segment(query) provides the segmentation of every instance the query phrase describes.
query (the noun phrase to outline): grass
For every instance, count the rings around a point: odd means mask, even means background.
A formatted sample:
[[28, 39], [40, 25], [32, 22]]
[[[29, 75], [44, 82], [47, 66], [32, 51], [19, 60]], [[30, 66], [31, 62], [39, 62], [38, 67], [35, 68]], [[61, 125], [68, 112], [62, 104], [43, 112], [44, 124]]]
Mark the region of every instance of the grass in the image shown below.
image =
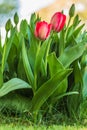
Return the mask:
[[18, 125], [16, 126], [13, 124], [7, 125], [6, 123], [5, 125], [3, 124], [1, 125], [0, 126], [0, 130], [6, 130], [4, 129], [9, 130], [87, 130], [87, 128], [82, 127], [78, 126], [64, 126], [58, 125], [60, 126], [56, 125], [53, 125], [48, 127], [44, 126], [25, 126], [21, 125], [23, 126]]
[[84, 110], [84, 118], [76, 121], [73, 120], [68, 118], [67, 115], [60, 112], [54, 113], [51, 115], [48, 114], [46, 118], [43, 119], [35, 125], [32, 121], [31, 117], [28, 115], [29, 114], [25, 112], [23, 115], [23, 113], [19, 113], [19, 114], [13, 111], [10, 113], [7, 109], [7, 113], [6, 111], [4, 112], [5, 111], [0, 112], [0, 130], [6, 130], [4, 129], [9, 130], [87, 130], [87, 116]]
[[[84, 123], [77, 121], [79, 122], [74, 122], [73, 120], [73, 122], [69, 120], [67, 120], [63, 117], [62, 116], [63, 120], [62, 119], [60, 123], [60, 121], [55, 123], [55, 125], [52, 121], [54, 120], [53, 117], [49, 120], [51, 120], [50, 124], [48, 121], [46, 124], [46, 121], [40, 122], [38, 124], [34, 124], [31, 120], [30, 122], [30, 119], [26, 117], [21, 115], [20, 117], [16, 116], [17, 115], [13, 116], [14, 117], [7, 115], [9, 116], [2, 114], [0, 114], [0, 130], [87, 130], [87, 123], [85, 125], [85, 122]], [[86, 121], [87, 122], [87, 119]]]

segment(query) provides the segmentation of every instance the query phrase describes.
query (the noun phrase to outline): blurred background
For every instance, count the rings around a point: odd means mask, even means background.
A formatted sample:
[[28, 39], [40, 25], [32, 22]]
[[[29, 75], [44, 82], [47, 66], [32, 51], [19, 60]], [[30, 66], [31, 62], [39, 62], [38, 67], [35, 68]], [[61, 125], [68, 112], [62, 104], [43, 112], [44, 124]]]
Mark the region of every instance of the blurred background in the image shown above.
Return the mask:
[[73, 3], [75, 3], [76, 11], [76, 13], [78, 13], [82, 20], [86, 23], [87, 17], [87, 0], [42, 0], [44, 1], [40, 0], [0, 0], [0, 28], [2, 37], [4, 38], [5, 34], [5, 32], [4, 27], [6, 22], [9, 18], [13, 19], [13, 16], [15, 12], [18, 12], [20, 18], [21, 19], [19, 20], [24, 19], [26, 18], [29, 22], [30, 16], [33, 12], [34, 12], [38, 13], [40, 17], [41, 17], [43, 21], [44, 20], [49, 22], [51, 17], [56, 11], [60, 11], [64, 10], [64, 12], [67, 16], [68, 18], [68, 11], [70, 7]]

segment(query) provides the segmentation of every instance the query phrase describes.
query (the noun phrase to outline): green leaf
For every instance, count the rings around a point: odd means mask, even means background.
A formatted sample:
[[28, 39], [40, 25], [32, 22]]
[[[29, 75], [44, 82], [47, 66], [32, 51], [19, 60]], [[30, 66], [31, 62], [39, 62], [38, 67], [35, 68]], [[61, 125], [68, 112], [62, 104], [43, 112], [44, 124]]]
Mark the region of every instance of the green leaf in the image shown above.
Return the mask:
[[46, 77], [47, 73], [47, 58], [49, 50], [50, 44], [50, 39], [48, 39], [46, 40], [42, 43], [42, 45], [39, 43], [37, 50], [35, 63], [34, 74], [34, 80], [35, 78], [34, 83], [34, 87], [36, 91], [37, 87], [37, 79], [39, 78], [40, 81], [40, 77], [38, 76], [39, 72], [40, 72], [42, 76]]
[[1, 40], [1, 31], [0, 34], [0, 54], [2, 54], [2, 49], [3, 51]]
[[38, 14], [37, 16], [34, 12], [31, 16], [30, 20], [30, 24], [32, 31], [35, 29], [35, 25], [37, 21], [41, 21], [41, 19]]
[[[22, 56], [20, 55], [18, 62], [17, 70], [17, 74], [18, 78], [23, 79], [25, 81], [27, 81], [27, 77], [25, 71], [23, 63]], [[20, 70], [21, 70], [21, 71], [20, 72]]]
[[17, 78], [14, 78], [8, 81], [9, 82], [4, 83], [1, 89], [0, 90], [0, 97], [1, 97], [7, 94], [12, 91], [19, 89], [22, 89], [31, 88], [31, 86], [29, 84], [22, 80]]
[[[55, 73], [60, 72], [58, 71], [63, 71], [64, 70], [64, 66], [62, 64], [57, 58], [55, 54], [56, 53], [51, 53], [48, 57], [48, 62], [50, 71], [51, 77], [55, 75]], [[66, 92], [68, 86], [67, 82], [67, 78], [65, 78], [61, 83], [54, 93], [52, 95], [51, 99], [52, 99], [56, 96], [57, 96]]]
[[33, 86], [34, 78], [30, 64], [28, 58], [26, 50], [24, 41], [23, 40], [22, 49], [22, 56], [24, 68], [29, 82], [33, 88]]
[[71, 39], [74, 31], [74, 26], [72, 24], [68, 29], [66, 35], [66, 39], [67, 43], [65, 44], [68, 44], [70, 39]]
[[26, 112], [29, 112], [29, 110], [31, 106], [31, 100], [30, 99], [20, 95], [21, 94], [18, 94], [14, 92], [15, 93], [10, 93], [0, 98], [0, 112], [3, 111], [3, 112], [7, 112], [7, 110], [10, 111], [10, 114], [13, 113], [14, 110], [14, 114], [15, 114], [19, 113], [17, 114], [21, 113], [22, 114]]
[[59, 70], [64, 70], [64, 68], [62, 64], [57, 58], [55, 54], [55, 52], [54, 52], [50, 54], [49, 54], [48, 58], [47, 58], [49, 66], [51, 78], [54, 74], [55, 76], [55, 73], [61, 71]]
[[76, 37], [78, 36], [78, 35], [81, 31], [85, 24], [83, 24], [77, 28], [74, 32], [73, 34], [75, 38]]
[[36, 55], [37, 51], [38, 45], [39, 40], [37, 39], [36, 38], [32, 32], [30, 27], [29, 25], [28, 34], [29, 44], [30, 46], [28, 50], [28, 56], [30, 64], [32, 68], [33, 73], [34, 72], [35, 66]]
[[9, 52], [8, 59], [7, 60], [10, 74], [14, 74], [12, 73], [16, 72], [16, 66], [17, 66], [15, 62], [16, 61], [17, 63], [16, 59], [17, 61], [16, 56], [17, 58], [17, 50], [15, 45], [13, 43]]
[[83, 101], [82, 96], [82, 87], [80, 83], [78, 83], [72, 86], [72, 88], [71, 93], [72, 91], [76, 91], [80, 94], [76, 95], [72, 95], [67, 97], [67, 107], [69, 114], [69, 116], [75, 119], [77, 117], [78, 119], [79, 115], [79, 112], [80, 106]]
[[76, 28], [80, 22], [79, 17], [79, 15], [77, 14], [74, 19], [73, 21], [73, 25], [75, 29]]
[[[67, 99], [68, 101], [67, 100], [68, 110], [71, 117], [75, 117], [73, 116], [75, 115], [79, 116], [79, 112], [80, 106], [83, 101], [82, 93], [83, 89], [83, 80], [81, 67], [79, 61], [80, 60], [76, 60], [73, 64], [73, 72], [71, 77], [69, 77], [70, 79], [71, 84], [70, 87], [70, 91], [76, 91], [80, 94], [76, 95], [72, 95], [67, 97]], [[72, 82], [72, 77], [74, 77], [74, 79]]]
[[74, 46], [65, 50], [64, 52], [58, 59], [63, 65], [65, 68], [69, 67], [70, 64], [77, 59], [83, 54], [85, 47], [83, 43], [78, 43], [78, 45], [74, 45]]
[[1, 66], [0, 68], [0, 88], [3, 84], [3, 75], [1, 70]]
[[[39, 47], [38, 45], [38, 49], [39, 49], [37, 53], [38, 53], [36, 58], [35, 65], [35, 71], [34, 72], [38, 74], [39, 70], [40, 70], [43, 72], [46, 70], [43, 71], [43, 69], [46, 69], [44, 68], [42, 68], [42, 71], [41, 68], [41, 66], [43, 62], [42, 62], [44, 57], [46, 58], [43, 60], [46, 60], [49, 50], [50, 42], [51, 42], [48, 38], [47, 40], [43, 42], [40, 48]], [[39, 67], [38, 68], [38, 66], [39, 66]], [[44, 75], [45, 74], [43, 74], [43, 75]]]
[[75, 26], [73, 25], [70, 26], [67, 32], [66, 39], [66, 46], [70, 44], [69, 43], [73, 41], [73, 37], [76, 38], [77, 38], [78, 35], [81, 31], [84, 26], [84, 24], [82, 24], [82, 25], [75, 29]]
[[86, 66], [83, 76], [83, 98], [86, 99], [87, 97], [87, 68]]
[[65, 33], [64, 28], [60, 33], [59, 46], [59, 55], [61, 55], [63, 53], [65, 45], [63, 44], [65, 44], [64, 41], [64, 39]]
[[71, 70], [67, 70], [69, 69], [62, 71], [61, 71], [57, 73], [51, 78], [40, 87], [35, 94], [35, 95], [32, 100], [32, 106], [31, 110], [34, 111], [38, 111], [43, 104], [53, 93], [59, 86], [60, 84], [65, 78], [66, 77], [71, 73]]
[[13, 41], [15, 33], [15, 29], [13, 29], [11, 33], [11, 35], [7, 42], [5, 43], [3, 52], [2, 61], [2, 69], [1, 67], [2, 70], [2, 74], [3, 72], [5, 67], [8, 57], [10, 51]]
[[80, 94], [76, 91], [71, 91], [73, 92], [67, 92], [58, 96], [53, 98], [52, 101], [54, 103], [60, 99], [66, 96], [74, 95], [77, 94], [75, 95]]
[[22, 33], [25, 38], [26, 38], [27, 33], [28, 29], [28, 24], [26, 20], [22, 20], [20, 26], [20, 32]]
[[35, 21], [36, 23], [37, 18], [35, 13], [34, 12], [31, 16], [30, 21], [30, 25], [32, 30], [34, 30], [35, 26]]
[[[81, 66], [79, 62], [79, 60], [77, 60], [73, 63], [73, 67], [74, 79], [75, 84], [80, 83], [82, 86], [83, 84], [82, 73]], [[82, 90], [81, 89], [81, 91], [82, 91]]]

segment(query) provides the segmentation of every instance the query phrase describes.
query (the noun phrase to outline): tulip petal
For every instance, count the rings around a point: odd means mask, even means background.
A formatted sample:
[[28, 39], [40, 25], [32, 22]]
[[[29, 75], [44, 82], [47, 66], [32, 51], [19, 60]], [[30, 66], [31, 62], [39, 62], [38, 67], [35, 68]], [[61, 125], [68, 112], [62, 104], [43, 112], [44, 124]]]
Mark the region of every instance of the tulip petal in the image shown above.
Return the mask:
[[42, 21], [38, 22], [37, 21], [34, 33], [36, 37], [42, 40], [45, 40], [48, 36], [50, 33], [52, 26], [53, 25], [46, 23], [48, 22]]
[[50, 24], [51, 22], [52, 26], [52, 29], [57, 32], [60, 32], [63, 28], [65, 24], [66, 20], [66, 16], [60, 12], [57, 12], [52, 16]]
[[66, 16], [65, 15], [61, 15], [59, 26], [58, 32], [60, 32], [63, 28], [65, 24], [66, 20]]
[[48, 32], [48, 25], [44, 20], [41, 24], [40, 29], [39, 27], [38, 34], [40, 39], [45, 40], [46, 38], [46, 36]]
[[52, 28], [52, 24], [49, 24], [48, 27], [48, 31], [46, 36], [47, 38], [50, 33]]

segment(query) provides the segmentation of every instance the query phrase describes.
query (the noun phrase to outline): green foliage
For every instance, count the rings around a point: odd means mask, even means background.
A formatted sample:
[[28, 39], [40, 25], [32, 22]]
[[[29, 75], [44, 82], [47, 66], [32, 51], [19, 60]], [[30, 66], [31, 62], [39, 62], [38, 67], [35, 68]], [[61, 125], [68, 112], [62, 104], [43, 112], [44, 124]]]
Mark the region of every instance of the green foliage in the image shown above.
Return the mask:
[[3, 84], [3, 75], [1, 69], [0, 70], [0, 88]]
[[2, 69], [1, 67], [2, 70], [2, 74], [5, 68], [6, 63], [8, 58], [9, 52], [11, 48], [14, 37], [15, 31], [16, 30], [12, 29], [11, 35], [9, 39], [7, 38], [5, 42], [6, 42], [4, 45], [3, 49], [2, 62]]
[[26, 82], [21, 80], [22, 79], [14, 78], [8, 81], [9, 82], [4, 83], [1, 89], [0, 90], [0, 97], [4, 96], [5, 95], [14, 90], [21, 89], [26, 88], [24, 89], [29, 88], [31, 88], [31, 86], [27, 83]]
[[[32, 100], [32, 111], [38, 111], [39, 109], [42, 105], [48, 98], [51, 94], [52, 95], [53, 92], [58, 88], [60, 84], [64, 79], [64, 78], [68, 76], [71, 71], [72, 70], [64, 70], [66, 71], [61, 71], [57, 73], [50, 79], [41, 86], [35, 94], [34, 98]], [[39, 98], [40, 96], [41, 94], [41, 98]]]
[[83, 74], [83, 98], [86, 99], [87, 99], [87, 67], [86, 67]]
[[1, 112], [4, 113], [7, 111], [8, 114], [14, 113], [14, 115], [18, 114], [22, 114], [26, 112], [29, 112], [29, 108], [31, 107], [31, 103], [29, 99], [18, 94], [17, 95], [17, 91], [12, 92], [14, 93], [10, 93], [5, 96], [4, 96], [0, 98], [0, 114]]
[[32, 87], [33, 87], [34, 77], [31, 69], [30, 64], [28, 60], [28, 59], [25, 46], [24, 41], [22, 44], [22, 55], [24, 67], [28, 80]]
[[[31, 15], [30, 23], [27, 22], [27, 20], [22, 20], [20, 24], [20, 29], [17, 28], [17, 24], [19, 23], [19, 18], [16, 12], [14, 18], [14, 20], [15, 26], [13, 26], [10, 20], [8, 20], [5, 27], [6, 29], [6, 36], [4, 45], [2, 48], [1, 41], [0, 39], [0, 95], [0, 99], [4, 100], [4, 96], [8, 95], [8, 93], [12, 94], [15, 90], [15, 94], [17, 94], [17, 90], [19, 90], [19, 96], [21, 93], [21, 98], [22, 97], [26, 98], [28, 94], [28, 96], [27, 100], [29, 101], [29, 111], [32, 113], [34, 119], [36, 120], [38, 116], [42, 115], [42, 116], [51, 110], [52, 113], [53, 109], [49, 109], [55, 107], [55, 104], [59, 104], [63, 101], [67, 102], [66, 103], [64, 107], [67, 108], [67, 112], [69, 116], [75, 118], [76, 116], [78, 117], [80, 105], [87, 96], [86, 85], [86, 79], [87, 75], [86, 71], [84, 71], [85, 66], [84, 65], [87, 60], [83, 60], [85, 56], [86, 55], [87, 55], [86, 45], [87, 39], [87, 33], [83, 31], [82, 30], [84, 26], [84, 24], [81, 25], [79, 24], [81, 20], [79, 20], [79, 16], [77, 14], [72, 21], [72, 16], [74, 16], [75, 7], [73, 4], [72, 6], [69, 13], [70, 17], [68, 22], [65, 27], [62, 31], [58, 33], [54, 32], [51, 32], [51, 35], [44, 41], [40, 40], [35, 37], [34, 32], [36, 22], [41, 20], [35, 13]], [[10, 36], [8, 36], [8, 30], [10, 34]], [[8, 105], [8, 100], [6, 105]], [[22, 101], [22, 98], [19, 99]], [[27, 88], [27, 92], [25, 91]], [[18, 108], [21, 109], [21, 107]], [[22, 95], [21, 92], [22, 90]], [[10, 98], [13, 96], [9, 97]]]

